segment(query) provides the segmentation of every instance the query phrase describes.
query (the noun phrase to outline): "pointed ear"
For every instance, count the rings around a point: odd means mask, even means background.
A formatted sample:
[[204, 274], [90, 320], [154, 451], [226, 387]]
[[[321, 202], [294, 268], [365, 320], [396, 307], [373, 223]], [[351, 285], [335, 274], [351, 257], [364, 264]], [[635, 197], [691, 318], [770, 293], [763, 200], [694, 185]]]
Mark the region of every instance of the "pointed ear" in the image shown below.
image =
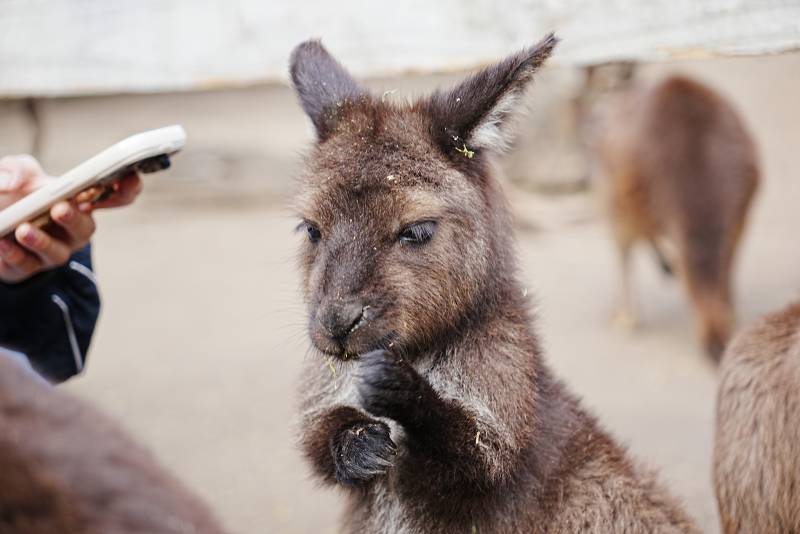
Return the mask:
[[520, 101], [538, 69], [550, 55], [559, 40], [552, 34], [548, 34], [542, 41], [474, 74], [451, 90], [436, 92], [422, 104], [432, 121], [432, 131], [435, 141], [445, 153], [454, 157], [465, 157], [472, 158], [475, 152], [488, 151], [498, 152], [507, 147], [511, 139], [511, 119], [520, 106]]
[[290, 58], [290, 76], [303, 108], [314, 124], [319, 140], [323, 140], [334, 130], [341, 107], [366, 95], [366, 91], [361, 89], [349, 73], [328, 53], [319, 40], [309, 40], [297, 46], [293, 51]]

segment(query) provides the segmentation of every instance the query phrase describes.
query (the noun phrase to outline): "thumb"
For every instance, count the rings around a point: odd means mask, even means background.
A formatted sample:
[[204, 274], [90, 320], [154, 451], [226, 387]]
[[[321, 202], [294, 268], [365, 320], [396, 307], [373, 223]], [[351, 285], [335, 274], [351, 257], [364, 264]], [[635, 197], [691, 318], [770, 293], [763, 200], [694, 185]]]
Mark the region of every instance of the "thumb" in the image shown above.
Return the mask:
[[22, 181], [17, 173], [4, 169], [0, 169], [0, 194], [6, 194], [15, 192], [20, 186]]
[[44, 176], [44, 172], [36, 159], [28, 155], [19, 155], [15, 156], [7, 156], [0, 159], [0, 194], [25, 194], [39, 187]]

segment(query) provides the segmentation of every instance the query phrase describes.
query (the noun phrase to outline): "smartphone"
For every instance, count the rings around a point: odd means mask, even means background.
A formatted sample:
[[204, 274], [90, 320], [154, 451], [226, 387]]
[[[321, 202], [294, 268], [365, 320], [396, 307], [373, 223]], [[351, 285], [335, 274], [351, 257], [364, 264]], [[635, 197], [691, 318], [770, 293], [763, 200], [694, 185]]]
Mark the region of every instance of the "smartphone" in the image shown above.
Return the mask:
[[75, 198], [80, 202], [98, 202], [110, 194], [113, 182], [133, 172], [150, 173], [166, 169], [170, 166], [170, 157], [184, 147], [186, 140], [186, 133], [179, 124], [133, 135], [115, 144], [77, 166], [57, 179], [51, 182], [0, 211], [0, 236], [9, 236], [21, 223], [28, 222], [41, 226], [48, 222], [50, 209], [58, 202]]

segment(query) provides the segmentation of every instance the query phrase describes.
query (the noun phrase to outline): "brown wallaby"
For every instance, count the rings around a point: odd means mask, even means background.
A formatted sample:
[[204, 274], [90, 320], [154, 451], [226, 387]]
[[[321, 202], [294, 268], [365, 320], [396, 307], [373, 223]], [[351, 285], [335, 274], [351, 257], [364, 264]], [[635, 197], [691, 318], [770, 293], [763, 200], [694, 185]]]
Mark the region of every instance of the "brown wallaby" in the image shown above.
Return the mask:
[[618, 319], [630, 327], [636, 323], [630, 276], [630, 252], [636, 241], [648, 241], [654, 247], [662, 267], [668, 274], [675, 267], [684, 282], [698, 322], [703, 345], [712, 359], [718, 361], [731, 331], [734, 317], [731, 286], [732, 262], [759, 178], [757, 158], [753, 141], [735, 110], [721, 96], [702, 84], [682, 77], [671, 77], [651, 87], [635, 86], [622, 94], [611, 111], [596, 147], [595, 169], [606, 192], [612, 227], [621, 256], [623, 287], [622, 301]]
[[800, 302], [796, 302], [781, 311], [768, 315], [737, 334], [726, 351], [721, 364], [721, 375], [717, 403], [717, 420], [714, 457], [714, 479], [722, 526], [724, 534], [745, 533], [800, 533]]
[[347, 490], [348, 505], [343, 531], [354, 533], [456, 533], [695, 532], [686, 515], [648, 472], [638, 467], [546, 366], [532, 323], [527, 298], [517, 279], [512, 233], [507, 208], [492, 171], [493, 158], [509, 142], [509, 123], [534, 75], [557, 43], [553, 36], [475, 74], [453, 88], [408, 104], [387, 103], [363, 90], [318, 41], [303, 42], [291, 55], [291, 76], [302, 106], [316, 127], [317, 139], [301, 178], [296, 206], [305, 238], [300, 255], [310, 337], [316, 349], [303, 374], [301, 428], [303, 449], [319, 479]]
[[47, 384], [10, 357], [0, 356], [0, 534], [221, 534], [223, 530], [201, 502], [161, 468], [150, 454], [135, 443], [114, 424], [87, 405], [68, 394]]

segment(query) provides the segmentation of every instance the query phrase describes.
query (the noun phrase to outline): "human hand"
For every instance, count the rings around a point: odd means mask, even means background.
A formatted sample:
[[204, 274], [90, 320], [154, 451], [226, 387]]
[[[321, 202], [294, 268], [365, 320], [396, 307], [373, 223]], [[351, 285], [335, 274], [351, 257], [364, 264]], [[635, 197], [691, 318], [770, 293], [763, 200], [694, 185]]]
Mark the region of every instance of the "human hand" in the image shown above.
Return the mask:
[[[0, 239], [0, 281], [8, 283], [20, 282], [40, 272], [62, 265], [67, 262], [72, 253], [82, 248], [88, 243], [96, 228], [92, 215], [93, 209], [118, 207], [132, 203], [141, 191], [141, 180], [135, 172], [113, 184], [113, 193], [107, 198], [97, 203], [61, 201], [50, 209], [51, 222], [40, 229], [29, 223], [22, 223], [14, 232], [15, 240], [9, 237]], [[33, 157], [25, 155], [0, 158], [0, 210], [55, 179], [47, 175]]]

